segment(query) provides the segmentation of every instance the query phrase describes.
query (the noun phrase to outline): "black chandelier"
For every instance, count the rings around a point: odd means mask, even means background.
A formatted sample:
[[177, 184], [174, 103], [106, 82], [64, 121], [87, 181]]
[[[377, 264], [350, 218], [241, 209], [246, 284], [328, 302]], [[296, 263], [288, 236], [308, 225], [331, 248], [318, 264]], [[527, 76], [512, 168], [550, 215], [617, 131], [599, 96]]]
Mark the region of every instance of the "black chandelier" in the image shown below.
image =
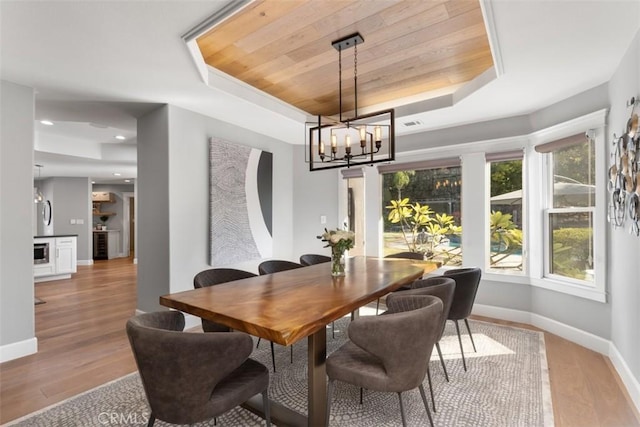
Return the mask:
[[[339, 120], [329, 118], [318, 115], [316, 122], [307, 123], [305, 137], [308, 144], [308, 155], [311, 171], [347, 167], [393, 161], [395, 157], [395, 135], [394, 110], [390, 109], [358, 116], [357, 69], [357, 45], [363, 43], [365, 39], [358, 33], [356, 33], [332, 42], [332, 46], [339, 52]], [[354, 117], [343, 119], [342, 86], [342, 50], [354, 47]]]

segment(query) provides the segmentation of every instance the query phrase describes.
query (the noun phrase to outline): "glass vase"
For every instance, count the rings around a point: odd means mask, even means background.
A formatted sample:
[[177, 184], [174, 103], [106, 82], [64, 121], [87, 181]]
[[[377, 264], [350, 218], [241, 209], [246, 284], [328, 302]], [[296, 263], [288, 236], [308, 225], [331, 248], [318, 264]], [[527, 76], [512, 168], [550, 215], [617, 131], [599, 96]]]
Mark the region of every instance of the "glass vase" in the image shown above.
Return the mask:
[[332, 276], [345, 276], [345, 256], [344, 251], [332, 250], [331, 268], [331, 272]]

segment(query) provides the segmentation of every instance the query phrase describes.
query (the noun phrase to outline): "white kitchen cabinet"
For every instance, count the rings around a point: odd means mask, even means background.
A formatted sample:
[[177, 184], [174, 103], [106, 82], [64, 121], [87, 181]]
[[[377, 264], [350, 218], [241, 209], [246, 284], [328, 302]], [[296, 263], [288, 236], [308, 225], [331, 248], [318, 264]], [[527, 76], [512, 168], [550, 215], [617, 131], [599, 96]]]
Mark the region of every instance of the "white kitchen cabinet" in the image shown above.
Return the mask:
[[47, 244], [47, 257], [38, 263], [35, 263], [35, 249], [34, 252], [34, 277], [36, 282], [46, 281], [70, 278], [72, 274], [77, 272], [77, 236], [52, 236], [48, 237], [34, 237], [34, 244]]
[[76, 248], [77, 244], [76, 237], [66, 237], [62, 238], [56, 238], [56, 273], [59, 274], [75, 273], [77, 270], [77, 261]]

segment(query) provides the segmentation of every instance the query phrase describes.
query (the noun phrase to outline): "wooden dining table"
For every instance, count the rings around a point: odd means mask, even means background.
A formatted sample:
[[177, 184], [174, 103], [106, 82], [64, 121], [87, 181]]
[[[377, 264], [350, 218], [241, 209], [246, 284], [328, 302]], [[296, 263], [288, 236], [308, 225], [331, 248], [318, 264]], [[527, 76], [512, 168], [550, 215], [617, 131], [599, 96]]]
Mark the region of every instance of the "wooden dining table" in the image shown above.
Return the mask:
[[[185, 291], [160, 297], [160, 304], [176, 309], [285, 346], [294, 344], [304, 338], [308, 338], [308, 413], [306, 418], [289, 410], [276, 403], [271, 404], [272, 418], [284, 424], [318, 426], [325, 425], [327, 399], [326, 358], [326, 325], [387, 294], [437, 268], [437, 264], [424, 261], [367, 257], [353, 257], [346, 260], [346, 272], [344, 276], [332, 277], [330, 263], [321, 264], [234, 281], [214, 286]], [[259, 406], [259, 398], [254, 403]]]

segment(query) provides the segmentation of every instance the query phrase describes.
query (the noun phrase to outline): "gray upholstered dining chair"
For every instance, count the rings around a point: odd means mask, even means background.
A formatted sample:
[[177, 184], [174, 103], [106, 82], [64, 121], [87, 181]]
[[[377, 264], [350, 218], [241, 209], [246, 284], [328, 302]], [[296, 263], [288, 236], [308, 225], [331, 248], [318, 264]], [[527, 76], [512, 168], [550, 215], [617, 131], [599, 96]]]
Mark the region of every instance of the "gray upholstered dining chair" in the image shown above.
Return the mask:
[[448, 319], [454, 321], [458, 337], [462, 358], [464, 370], [467, 371], [466, 361], [464, 355], [464, 351], [462, 343], [458, 320], [464, 320], [470, 338], [473, 346], [474, 352], [477, 351], [475, 345], [468, 321], [468, 317], [470, 316], [475, 299], [482, 273], [480, 268], [463, 268], [445, 271], [444, 276], [449, 277], [455, 280], [456, 284], [453, 301], [449, 312]]
[[[395, 254], [386, 255], [385, 258], [400, 259], [424, 260], [424, 254], [415, 252], [400, 252]], [[376, 315], [379, 313], [380, 298], [378, 298], [376, 305]], [[411, 285], [406, 285], [399, 288], [398, 290], [407, 290], [411, 288]]]
[[327, 424], [329, 420], [332, 395], [336, 379], [359, 387], [377, 391], [398, 393], [403, 426], [407, 426], [402, 399], [402, 392], [419, 388], [431, 427], [433, 423], [422, 383], [426, 375], [432, 350], [441, 327], [442, 303], [437, 297], [416, 295], [394, 297], [389, 301], [387, 314], [383, 316], [367, 316], [356, 319], [349, 325], [348, 331], [350, 340], [329, 356], [326, 362], [326, 368], [328, 379]]
[[[267, 260], [258, 265], [258, 270], [261, 275], [272, 274], [277, 272], [291, 270], [304, 267], [303, 265], [294, 262], [283, 260]], [[276, 372], [276, 367], [274, 354], [274, 346], [273, 342], [270, 342], [272, 355], [273, 367], [274, 372]], [[293, 348], [291, 345], [290, 350], [290, 362], [293, 363]], [[260, 341], [259, 339], [257, 345], [259, 345]]]
[[270, 427], [270, 409], [268, 397], [269, 371], [265, 366], [249, 357], [253, 349], [253, 342], [250, 336], [241, 332], [207, 333], [184, 333], [184, 315], [178, 311], [164, 311], [141, 314], [128, 320], [126, 330], [151, 411], [148, 426], [153, 426], [156, 419], [175, 424], [190, 424], [215, 418], [245, 402], [254, 395], [262, 393], [265, 411], [266, 425]]
[[304, 266], [309, 266], [318, 264], [322, 263], [326, 263], [331, 261], [331, 257], [329, 256], [317, 254], [305, 254], [300, 256], [300, 264]]
[[267, 260], [258, 265], [258, 270], [260, 275], [264, 275], [289, 270], [305, 267], [303, 265], [294, 262], [283, 260]]
[[[439, 343], [444, 332], [448, 315], [453, 299], [456, 284], [454, 280], [450, 278], [442, 276], [438, 276], [414, 281], [412, 285], [412, 289], [403, 291], [395, 292], [388, 296], [388, 301], [400, 296], [415, 295], [428, 295], [437, 297], [443, 302], [443, 311], [440, 321], [441, 327], [435, 344], [444, 373], [447, 382], [449, 382], [449, 377]], [[429, 369], [427, 372], [429, 383], [430, 393], [434, 410], [436, 410], [433, 388]]]
[[[194, 276], [194, 288], [202, 288], [252, 277], [257, 277], [254, 273], [236, 269], [226, 268], [214, 268], [201, 271]], [[228, 326], [219, 324], [202, 318], [202, 327], [205, 332], [227, 332], [231, 330]]]
[[[194, 278], [194, 288], [201, 288], [206, 287], [257, 276], [256, 274], [242, 270], [227, 268], [214, 268], [201, 271]], [[201, 319], [202, 327], [205, 332], [227, 332], [231, 330], [228, 326], [219, 324], [205, 319]], [[272, 364], [275, 373], [276, 370], [274, 344], [270, 342], [271, 348]], [[258, 346], [261, 339], [262, 338], [258, 338]]]

